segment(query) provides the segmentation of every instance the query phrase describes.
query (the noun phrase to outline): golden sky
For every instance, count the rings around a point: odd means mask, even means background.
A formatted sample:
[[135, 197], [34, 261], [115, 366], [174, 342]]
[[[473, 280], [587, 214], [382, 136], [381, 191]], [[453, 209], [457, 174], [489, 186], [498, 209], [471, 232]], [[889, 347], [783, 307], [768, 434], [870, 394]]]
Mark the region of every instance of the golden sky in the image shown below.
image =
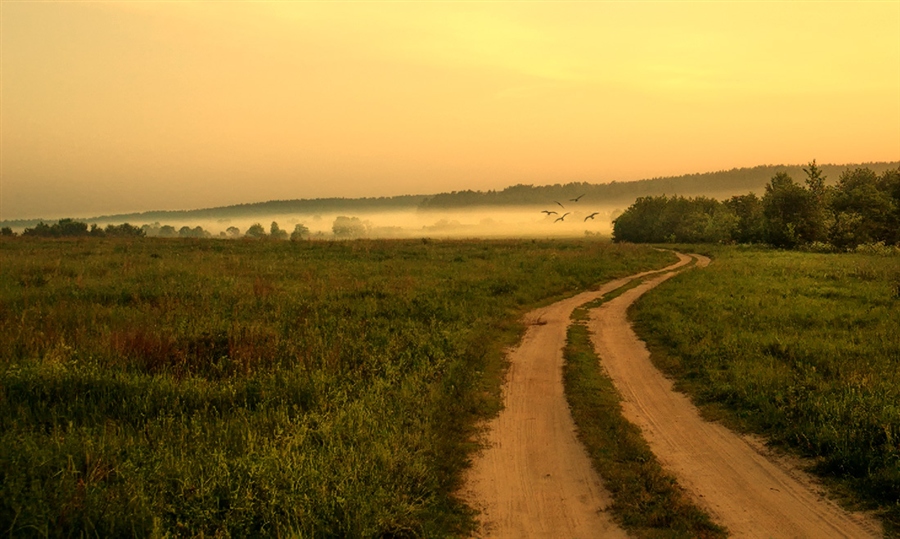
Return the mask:
[[900, 160], [900, 1], [870, 2], [141, 2], [42, 2], [0, 1], [0, 158], [0, 219], [93, 215], [155, 209], [184, 209], [277, 199], [425, 194], [460, 189], [499, 189], [515, 183], [606, 182], [779, 163], [839, 163]]

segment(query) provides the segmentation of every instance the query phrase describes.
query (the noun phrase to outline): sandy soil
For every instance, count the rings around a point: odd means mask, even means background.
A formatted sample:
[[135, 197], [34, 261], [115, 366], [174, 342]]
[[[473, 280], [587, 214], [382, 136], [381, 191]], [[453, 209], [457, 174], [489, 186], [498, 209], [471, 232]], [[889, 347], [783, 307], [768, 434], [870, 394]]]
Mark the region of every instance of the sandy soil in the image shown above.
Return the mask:
[[[563, 391], [562, 371], [564, 346], [571, 313], [577, 307], [626, 284], [635, 278], [658, 272], [646, 272], [607, 283], [599, 291], [586, 292], [529, 313], [525, 319], [529, 325], [521, 343], [508, 354], [510, 365], [504, 387], [504, 410], [486, 426], [486, 447], [478, 456], [467, 474], [461, 496], [473, 507], [481, 511], [480, 528], [476, 537], [516, 538], [545, 537], [586, 538], [591, 537], [618, 538], [627, 536], [605, 512], [611, 501], [583, 448], [576, 438], [575, 429]], [[690, 258], [680, 254], [678, 263], [659, 271], [673, 270], [689, 262]]]
[[[692, 494], [698, 504], [706, 508], [714, 519], [728, 528], [734, 537], [761, 538], [781, 538], [880, 537], [882, 533], [879, 523], [858, 514], [850, 514], [824, 498], [812, 479], [787, 460], [773, 457], [758, 440], [738, 435], [719, 424], [704, 421], [686, 396], [672, 390], [672, 384], [651, 363], [647, 349], [634, 333], [626, 317], [626, 310], [638, 297], [675, 274], [671, 272], [651, 279], [592, 311], [590, 326], [594, 345], [601, 362], [622, 394], [624, 415], [640, 427], [645, 438], [665, 468], [674, 473], [680, 484]], [[696, 257], [701, 268], [710, 262], [704, 257]]]

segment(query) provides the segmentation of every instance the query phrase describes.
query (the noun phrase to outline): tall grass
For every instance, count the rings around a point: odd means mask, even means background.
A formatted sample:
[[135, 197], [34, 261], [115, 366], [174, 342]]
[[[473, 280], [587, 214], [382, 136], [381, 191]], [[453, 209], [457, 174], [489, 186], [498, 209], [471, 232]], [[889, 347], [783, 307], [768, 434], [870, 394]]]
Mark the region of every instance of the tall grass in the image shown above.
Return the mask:
[[657, 364], [676, 377], [696, 401], [714, 407], [745, 428], [761, 433], [777, 444], [814, 459], [816, 470], [854, 492], [864, 506], [879, 508], [893, 534], [900, 532], [900, 293], [900, 258], [894, 256], [800, 253], [748, 248], [713, 248], [714, 262], [704, 271], [686, 272], [641, 298], [633, 310], [640, 335], [651, 344]]
[[434, 241], [274, 242], [140, 239], [30, 240], [19, 238], [0, 242], [0, 531], [17, 536], [165, 536], [430, 537], [463, 534], [472, 525], [471, 512], [452, 496], [470, 451], [474, 421], [496, 410], [502, 347], [515, 341], [520, 313], [532, 306], [618, 276], [666, 264], [671, 255], [640, 248], [585, 241]]

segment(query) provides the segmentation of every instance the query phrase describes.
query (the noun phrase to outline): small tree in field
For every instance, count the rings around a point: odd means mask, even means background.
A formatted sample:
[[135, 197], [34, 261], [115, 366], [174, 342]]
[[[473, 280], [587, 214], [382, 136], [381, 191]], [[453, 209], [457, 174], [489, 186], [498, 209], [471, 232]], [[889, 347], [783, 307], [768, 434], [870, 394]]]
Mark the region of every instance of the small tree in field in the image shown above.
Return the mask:
[[255, 223], [249, 227], [245, 235], [250, 238], [260, 239], [266, 237], [266, 233], [265, 230], [260, 223]]
[[284, 240], [288, 239], [288, 235], [287, 231], [282, 230], [276, 222], [272, 221], [270, 228], [270, 237], [273, 239]]
[[310, 236], [310, 232], [309, 228], [302, 224], [296, 224], [294, 230], [291, 235], [290, 238], [291, 241], [300, 241], [306, 239]]
[[361, 237], [366, 234], [366, 226], [359, 218], [355, 217], [338, 216], [333, 223], [332, 229], [335, 236], [339, 238], [352, 238]]

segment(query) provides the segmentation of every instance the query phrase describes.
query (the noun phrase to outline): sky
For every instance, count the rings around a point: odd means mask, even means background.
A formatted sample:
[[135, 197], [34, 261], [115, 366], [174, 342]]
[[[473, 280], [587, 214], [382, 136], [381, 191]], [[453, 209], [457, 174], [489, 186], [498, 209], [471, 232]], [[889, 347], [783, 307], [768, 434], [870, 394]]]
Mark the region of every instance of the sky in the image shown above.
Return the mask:
[[280, 199], [426, 194], [465, 189], [501, 189], [509, 185], [623, 181], [769, 164], [848, 163], [900, 160], [900, 1], [866, 2], [428, 2], [154, 1], [66, 2], [1, 0], [0, 5], [0, 219], [82, 217], [147, 210], [190, 209]]

